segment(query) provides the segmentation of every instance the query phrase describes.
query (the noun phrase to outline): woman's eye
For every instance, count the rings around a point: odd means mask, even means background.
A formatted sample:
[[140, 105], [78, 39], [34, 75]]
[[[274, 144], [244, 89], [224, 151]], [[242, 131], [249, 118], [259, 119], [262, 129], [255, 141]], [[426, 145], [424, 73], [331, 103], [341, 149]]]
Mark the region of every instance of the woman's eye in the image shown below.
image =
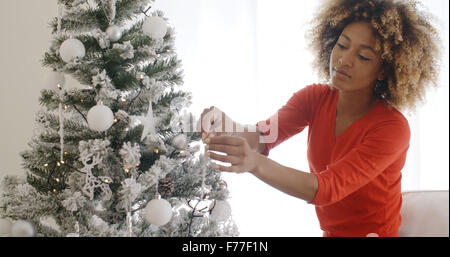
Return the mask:
[[370, 59], [365, 57], [361, 55], [359, 55], [360, 58], [365, 61], [369, 61]]
[[341, 49], [345, 49], [345, 46], [339, 43], [337, 44]]

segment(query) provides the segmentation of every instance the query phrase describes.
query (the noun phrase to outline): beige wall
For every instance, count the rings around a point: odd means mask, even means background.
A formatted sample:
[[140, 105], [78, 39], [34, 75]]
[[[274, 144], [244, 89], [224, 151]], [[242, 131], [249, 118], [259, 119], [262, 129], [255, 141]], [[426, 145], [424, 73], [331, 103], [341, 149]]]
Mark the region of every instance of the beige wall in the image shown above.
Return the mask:
[[21, 175], [25, 174], [19, 153], [28, 148], [27, 144], [33, 135], [35, 115], [39, 107], [39, 93], [43, 85], [43, 77], [47, 69], [42, 67], [40, 61], [50, 45], [51, 34], [48, 24], [51, 19], [57, 15], [56, 0], [0, 0], [0, 119], [0, 178], [9, 173]]

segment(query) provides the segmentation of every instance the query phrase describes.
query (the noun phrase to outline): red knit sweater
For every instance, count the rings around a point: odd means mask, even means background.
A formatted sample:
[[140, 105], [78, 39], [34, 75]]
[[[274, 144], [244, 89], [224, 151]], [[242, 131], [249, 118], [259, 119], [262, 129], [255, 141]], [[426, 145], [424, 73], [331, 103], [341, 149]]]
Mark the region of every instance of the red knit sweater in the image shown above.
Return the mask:
[[[381, 100], [363, 117], [355, 121], [335, 139], [335, 126], [338, 91], [332, 89], [327, 85], [315, 84], [306, 87], [295, 93], [283, 107], [268, 120], [258, 122], [257, 126], [263, 131], [263, 123], [269, 124], [277, 119], [277, 125], [265, 132], [267, 151], [263, 154], [268, 155], [270, 150], [308, 126], [308, 148], [307, 155], [310, 171], [316, 175], [318, 180], [318, 190], [314, 199], [311, 203], [315, 205], [316, 213], [325, 236], [365, 236], [370, 233], [375, 233], [381, 236], [398, 236], [398, 231], [401, 221], [400, 210], [402, 201], [401, 190], [401, 171], [405, 162], [410, 139], [410, 130], [408, 122], [402, 114], [395, 109], [389, 110]], [[278, 134], [273, 143], [268, 136]]]

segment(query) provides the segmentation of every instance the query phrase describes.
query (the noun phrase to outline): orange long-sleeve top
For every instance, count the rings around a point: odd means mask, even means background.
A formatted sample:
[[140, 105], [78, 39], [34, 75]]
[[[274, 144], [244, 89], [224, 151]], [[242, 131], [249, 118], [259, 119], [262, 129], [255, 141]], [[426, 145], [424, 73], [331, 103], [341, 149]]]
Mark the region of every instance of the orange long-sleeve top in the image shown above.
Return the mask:
[[311, 204], [315, 205], [316, 213], [324, 236], [366, 236], [372, 233], [382, 236], [398, 236], [398, 230], [401, 223], [400, 209], [402, 204], [401, 185], [401, 170], [405, 164], [410, 138], [410, 130], [408, 122], [404, 116], [395, 108], [389, 109], [381, 99], [364, 116], [354, 122], [336, 138], [335, 133], [336, 110], [338, 99], [338, 90], [322, 84], [314, 84], [305, 87], [294, 94], [285, 105], [270, 118], [256, 124], [264, 134], [266, 139], [266, 150], [263, 154], [267, 156], [272, 149], [294, 135], [301, 132], [308, 126], [307, 155], [310, 171], [316, 175], [318, 182], [318, 190]]

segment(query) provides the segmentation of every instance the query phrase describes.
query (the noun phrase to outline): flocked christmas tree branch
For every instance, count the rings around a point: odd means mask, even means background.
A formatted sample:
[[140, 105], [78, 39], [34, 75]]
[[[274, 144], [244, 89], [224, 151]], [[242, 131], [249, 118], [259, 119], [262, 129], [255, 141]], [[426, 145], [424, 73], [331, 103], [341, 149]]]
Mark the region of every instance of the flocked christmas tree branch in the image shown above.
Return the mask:
[[[23, 165], [27, 172], [25, 181], [8, 176], [3, 182], [6, 192], [0, 196], [0, 215], [23, 233], [15, 236], [35, 235], [43, 236], [237, 236], [237, 228], [230, 218], [230, 209], [226, 201], [229, 193], [219, 173], [207, 162], [198, 160], [199, 144], [199, 134], [194, 131], [196, 119], [186, 111], [192, 100], [191, 94], [183, 90], [183, 73], [180, 61], [174, 50], [175, 40], [173, 31], [163, 13], [152, 8], [152, 0], [57, 0], [59, 16], [50, 22], [54, 37], [42, 60], [43, 67], [49, 67], [49, 80], [41, 92], [39, 100], [42, 108], [37, 114], [35, 135], [29, 143], [30, 149], [21, 153]], [[73, 76], [84, 88], [68, 88], [65, 82], [65, 76]]]

